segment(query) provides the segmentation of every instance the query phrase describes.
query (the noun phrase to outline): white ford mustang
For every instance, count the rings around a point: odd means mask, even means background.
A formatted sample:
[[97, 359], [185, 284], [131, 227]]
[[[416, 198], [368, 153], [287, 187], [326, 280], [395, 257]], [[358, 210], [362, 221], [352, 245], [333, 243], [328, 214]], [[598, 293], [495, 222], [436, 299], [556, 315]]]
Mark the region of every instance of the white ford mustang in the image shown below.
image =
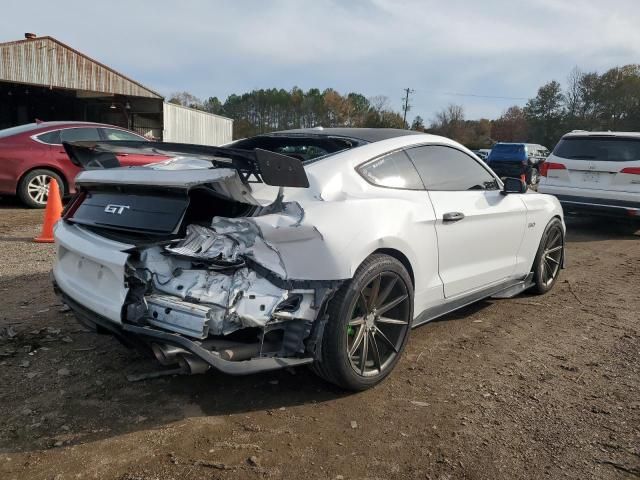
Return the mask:
[[[383, 380], [397, 364], [412, 328], [486, 297], [508, 298], [529, 289], [544, 294], [554, 285], [564, 261], [564, 226], [562, 209], [555, 197], [529, 192], [519, 179], [507, 179], [503, 182], [469, 150], [446, 138], [394, 129], [302, 129], [258, 136], [220, 147], [144, 142], [112, 142], [64, 144], [72, 161], [86, 168], [75, 180], [79, 191], [56, 226], [57, 260], [53, 272], [56, 291], [85, 325], [114, 334], [124, 342], [151, 351], [163, 365], [180, 365], [185, 373], [201, 373], [212, 367], [229, 374], [243, 374], [308, 364], [322, 377], [346, 389], [363, 390]], [[170, 157], [164, 162], [143, 167], [116, 168], [119, 155], [142, 151]]]

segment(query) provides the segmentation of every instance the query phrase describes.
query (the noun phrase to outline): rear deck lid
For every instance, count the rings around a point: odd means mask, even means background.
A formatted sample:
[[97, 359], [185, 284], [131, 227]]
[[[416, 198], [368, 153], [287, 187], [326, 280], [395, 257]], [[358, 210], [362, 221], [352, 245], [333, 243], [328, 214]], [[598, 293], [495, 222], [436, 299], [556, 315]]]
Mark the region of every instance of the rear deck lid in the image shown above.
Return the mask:
[[185, 161], [190, 169], [176, 169], [175, 161], [144, 167], [130, 167], [83, 171], [76, 177], [76, 184], [82, 192], [75, 205], [70, 206], [72, 214], [65, 217], [74, 223], [125, 231], [152, 234], [171, 234], [176, 233], [191, 200], [189, 193], [193, 188], [201, 188], [211, 192], [213, 196], [210, 201], [215, 201], [215, 197], [233, 200], [244, 204], [258, 206], [262, 205], [251, 196], [250, 187], [243, 183], [234, 169], [214, 169], [194, 168], [198, 162], [191, 159]]

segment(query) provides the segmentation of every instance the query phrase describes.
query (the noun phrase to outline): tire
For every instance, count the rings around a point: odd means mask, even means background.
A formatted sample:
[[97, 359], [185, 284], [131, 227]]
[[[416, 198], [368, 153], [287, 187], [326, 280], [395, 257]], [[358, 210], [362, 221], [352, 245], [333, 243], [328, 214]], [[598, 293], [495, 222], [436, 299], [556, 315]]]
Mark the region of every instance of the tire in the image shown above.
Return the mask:
[[30, 208], [45, 208], [48, 195], [48, 184], [53, 177], [57, 182], [62, 197], [65, 193], [65, 185], [61, 177], [54, 171], [46, 169], [37, 169], [29, 172], [23, 177], [19, 184], [17, 194], [23, 204]]
[[564, 233], [561, 222], [558, 218], [554, 218], [547, 225], [541, 239], [540, 244], [534, 262], [532, 271], [534, 275], [534, 286], [531, 290], [537, 294], [544, 294], [551, 290], [559, 277], [564, 253]]
[[414, 294], [412, 281], [405, 267], [395, 258], [380, 254], [374, 254], [364, 261], [351, 280], [342, 286], [331, 300], [327, 308], [328, 320], [322, 339], [320, 359], [313, 364], [312, 369], [324, 379], [346, 390], [361, 391], [380, 383], [393, 369], [399, 360], [409, 337], [413, 315]]

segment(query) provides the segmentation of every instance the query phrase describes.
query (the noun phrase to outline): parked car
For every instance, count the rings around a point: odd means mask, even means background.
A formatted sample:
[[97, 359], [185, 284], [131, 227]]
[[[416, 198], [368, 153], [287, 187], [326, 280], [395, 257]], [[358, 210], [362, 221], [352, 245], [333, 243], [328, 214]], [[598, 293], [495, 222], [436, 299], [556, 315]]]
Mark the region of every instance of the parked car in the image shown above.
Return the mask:
[[594, 132], [577, 131], [564, 135], [541, 169], [542, 177], [538, 191], [556, 195], [567, 212], [623, 217], [640, 221], [640, 133], [614, 132]]
[[[83, 122], [38, 122], [0, 130], [0, 195], [17, 195], [26, 206], [33, 208], [42, 208], [46, 205], [50, 179], [55, 178], [63, 194], [71, 194], [75, 192], [74, 179], [81, 169], [72, 164], [62, 146], [62, 141], [80, 141], [125, 140], [146, 141], [144, 137], [119, 127], [102, 124]], [[121, 154], [120, 158], [122, 165], [142, 165], [159, 158], [143, 154]]]
[[[75, 179], [79, 190], [54, 230], [59, 255], [53, 269], [54, 289], [85, 325], [121, 337], [125, 343], [151, 350], [163, 365], [181, 364], [185, 373], [201, 373], [212, 367], [229, 374], [245, 374], [308, 364], [325, 379], [346, 389], [363, 390], [383, 380], [398, 363], [412, 328], [487, 297], [510, 298], [528, 289], [541, 295], [553, 288], [563, 264], [565, 228], [561, 206], [555, 197], [528, 191], [520, 179], [507, 178], [504, 183], [467, 149], [447, 138], [403, 130], [331, 128], [286, 131], [245, 139], [223, 147], [153, 144], [155, 151], [177, 158], [140, 168], [85, 170]], [[117, 154], [119, 146], [100, 142], [94, 146], [64, 145], [74, 161]], [[301, 161], [282, 152], [314, 152]]]
[[487, 158], [491, 150], [489, 149], [479, 149], [477, 150], [472, 150], [472, 152], [478, 156], [481, 160], [486, 161]]
[[519, 177], [524, 174], [528, 185], [536, 185], [539, 180], [539, 168], [549, 154], [549, 150], [545, 147], [537, 144], [517, 143], [503, 143], [501, 142], [494, 145], [486, 161], [495, 173], [502, 178], [505, 177]]

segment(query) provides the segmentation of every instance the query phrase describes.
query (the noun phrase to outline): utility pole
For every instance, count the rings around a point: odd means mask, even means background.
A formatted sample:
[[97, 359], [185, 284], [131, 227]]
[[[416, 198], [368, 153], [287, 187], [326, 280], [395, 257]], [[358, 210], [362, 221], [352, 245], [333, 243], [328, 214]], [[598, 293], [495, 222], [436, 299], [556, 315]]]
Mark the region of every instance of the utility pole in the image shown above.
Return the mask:
[[411, 107], [409, 103], [409, 95], [413, 94], [415, 91], [409, 88], [404, 88], [405, 95], [403, 99], [403, 107], [402, 105], [403, 113], [403, 121], [406, 126], [406, 119], [408, 110], [409, 111]]

